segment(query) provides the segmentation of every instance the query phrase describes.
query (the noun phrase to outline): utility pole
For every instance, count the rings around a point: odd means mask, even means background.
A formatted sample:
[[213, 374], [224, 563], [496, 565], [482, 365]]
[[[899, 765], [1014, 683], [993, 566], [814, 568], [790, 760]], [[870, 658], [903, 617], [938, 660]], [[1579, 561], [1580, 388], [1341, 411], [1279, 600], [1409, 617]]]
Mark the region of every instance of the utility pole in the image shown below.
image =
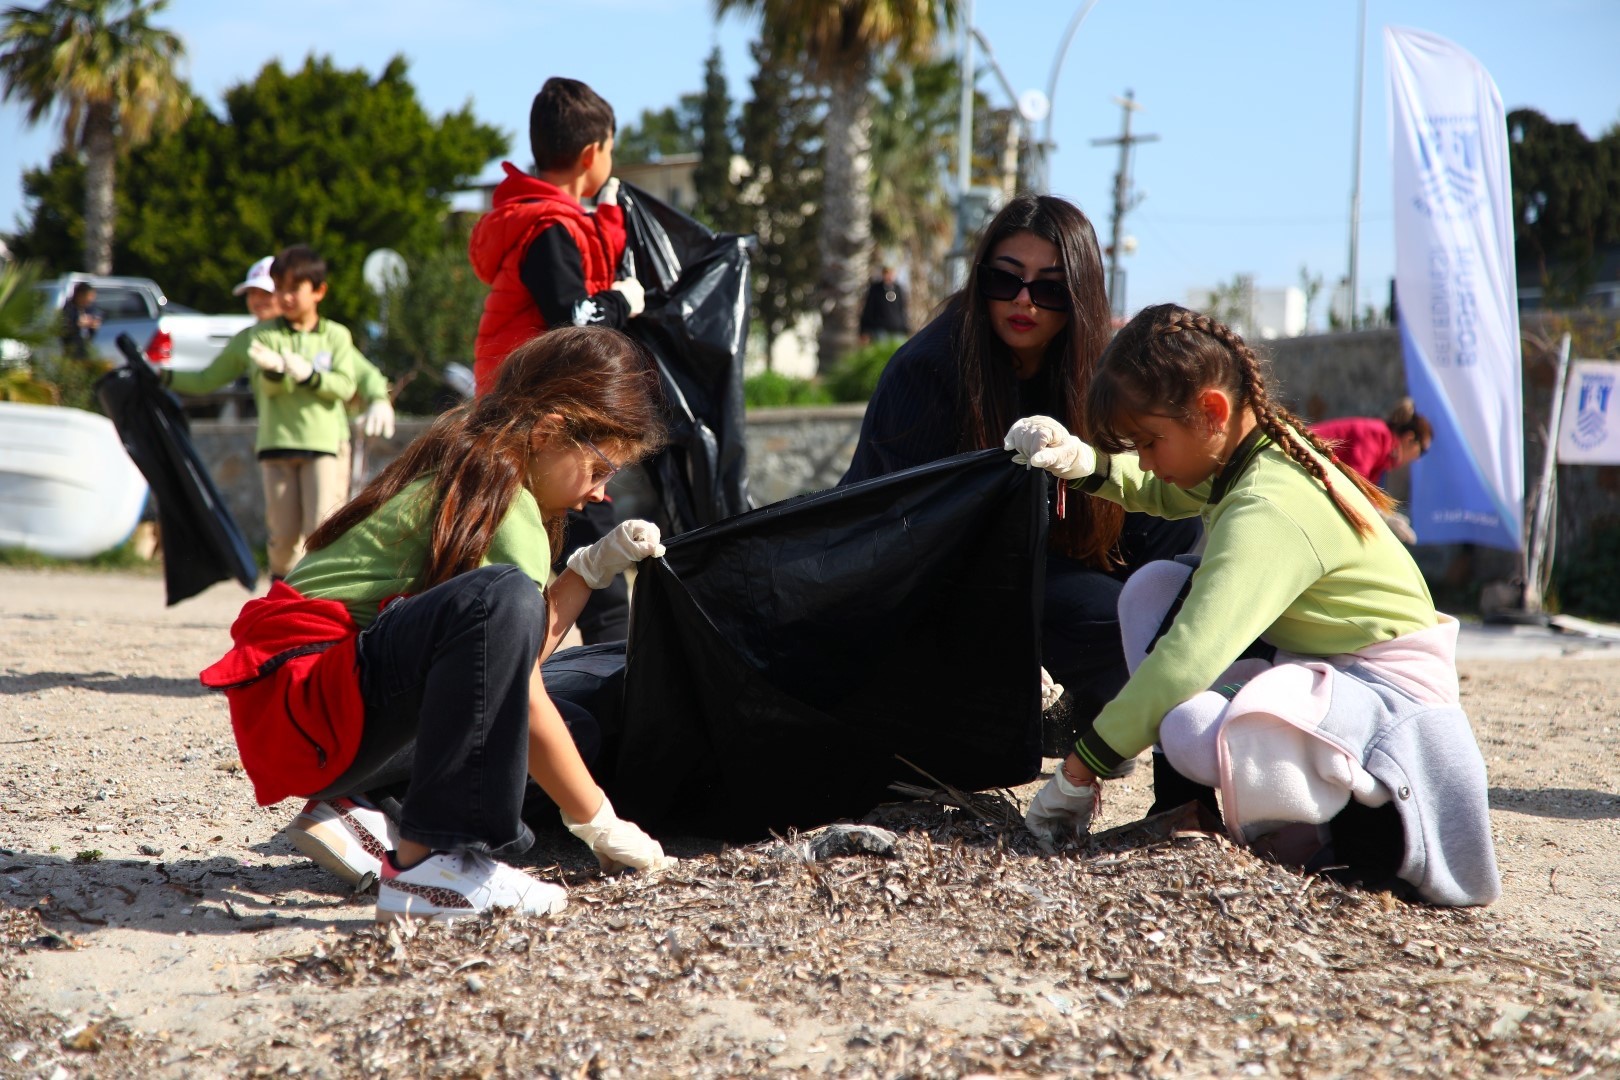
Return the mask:
[[1092, 145], [1119, 145], [1120, 159], [1115, 178], [1111, 228], [1111, 239], [1108, 249], [1108, 295], [1111, 312], [1116, 318], [1124, 314], [1124, 288], [1120, 278], [1120, 261], [1123, 241], [1122, 228], [1124, 215], [1142, 200], [1132, 190], [1130, 167], [1132, 147], [1137, 143], [1157, 141], [1158, 135], [1133, 135], [1131, 128], [1133, 113], [1141, 108], [1134, 100], [1134, 92], [1128, 88], [1124, 98], [1113, 99], [1123, 110], [1122, 133], [1118, 138], [1092, 139]]
[[1361, 159], [1363, 136], [1362, 112], [1366, 5], [1365, 0], [1360, 0], [1359, 6], [1357, 52], [1355, 82], [1354, 129], [1348, 270], [1348, 329], [1355, 329], [1358, 316], [1358, 240], [1361, 204]]

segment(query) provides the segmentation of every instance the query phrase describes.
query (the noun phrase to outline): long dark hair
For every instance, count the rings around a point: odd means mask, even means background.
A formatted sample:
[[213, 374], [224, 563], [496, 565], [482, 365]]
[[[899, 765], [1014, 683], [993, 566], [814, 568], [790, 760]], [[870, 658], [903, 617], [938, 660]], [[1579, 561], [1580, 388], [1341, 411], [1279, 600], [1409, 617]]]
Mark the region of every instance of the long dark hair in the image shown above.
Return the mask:
[[[1009, 348], [997, 336], [989, 316], [988, 301], [979, 288], [975, 267], [987, 262], [996, 246], [1016, 233], [1029, 232], [1055, 245], [1059, 254], [1069, 297], [1068, 322], [1049, 344], [1035, 380], [1044, 380], [1045, 395], [1058, 419], [1084, 439], [1085, 400], [1096, 362], [1110, 338], [1110, 316], [1100, 250], [1092, 224], [1078, 206], [1053, 196], [1024, 193], [1009, 201], [984, 229], [975, 248], [965, 287], [946, 303], [957, 314], [960, 451], [1000, 447], [1007, 430], [1019, 416], [1019, 385]], [[1123, 509], [1102, 499], [1077, 497], [1068, 500], [1066, 517], [1053, 522], [1052, 546], [1063, 554], [1104, 570], [1111, 565], [1124, 518]]]
[[[1115, 337], [1104, 352], [1091, 385], [1086, 407], [1092, 443], [1111, 454], [1132, 449], [1120, 431], [1120, 423], [1131, 413], [1170, 416], [1184, 423], [1195, 423], [1194, 402], [1200, 392], [1213, 386], [1230, 395], [1236, 408], [1250, 408], [1258, 424], [1283, 451], [1322, 484], [1329, 499], [1360, 536], [1370, 536], [1374, 528], [1341, 493], [1321, 459], [1326, 459], [1381, 512], [1394, 508], [1392, 499], [1338, 459], [1330, 445], [1311, 432], [1301, 419], [1270, 399], [1265, 383], [1265, 364], [1244, 339], [1218, 320], [1173, 304], [1163, 304], [1143, 309]], [[1306, 451], [1308, 445], [1320, 458]]]
[[[359, 494], [320, 525], [307, 541], [307, 550], [317, 550], [336, 540], [420, 477], [431, 475], [434, 501], [428, 555], [411, 591], [419, 592], [479, 566], [526, 476], [533, 451], [556, 440], [612, 446], [624, 461], [640, 459], [662, 443], [661, 394], [656, 373], [642, 348], [619, 331], [596, 327], [564, 327], [531, 339], [508, 354], [488, 395], [445, 413]], [[561, 517], [547, 522], [555, 552], [561, 538]]]

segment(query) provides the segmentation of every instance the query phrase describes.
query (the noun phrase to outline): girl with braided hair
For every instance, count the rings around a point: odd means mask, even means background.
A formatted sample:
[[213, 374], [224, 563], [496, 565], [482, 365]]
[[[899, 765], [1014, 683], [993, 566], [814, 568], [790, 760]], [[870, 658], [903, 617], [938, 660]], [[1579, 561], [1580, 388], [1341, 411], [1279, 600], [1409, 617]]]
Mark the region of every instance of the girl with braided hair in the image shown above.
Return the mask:
[[1047, 470], [1078, 491], [1166, 518], [1202, 518], [1207, 539], [1202, 557], [1149, 564], [1130, 579], [1120, 597], [1120, 621], [1130, 679], [1081, 736], [1053, 779], [1035, 798], [1025, 823], [1051, 842], [1071, 838], [1088, 823], [1103, 779], [1147, 746], [1154, 746], [1155, 813], [1197, 798], [1222, 815], [1232, 838], [1306, 867], [1443, 904], [1488, 904], [1500, 891], [1490, 836], [1484, 763], [1459, 700], [1455, 661], [1457, 622], [1437, 612], [1418, 567], [1381, 518], [1391, 499], [1334, 457], [1332, 448], [1269, 396], [1263, 362], [1237, 333], [1206, 315], [1168, 304], [1144, 309], [1122, 329], [1100, 358], [1085, 403], [1089, 445], [1046, 416], [1017, 420], [1004, 441], [1017, 460]]

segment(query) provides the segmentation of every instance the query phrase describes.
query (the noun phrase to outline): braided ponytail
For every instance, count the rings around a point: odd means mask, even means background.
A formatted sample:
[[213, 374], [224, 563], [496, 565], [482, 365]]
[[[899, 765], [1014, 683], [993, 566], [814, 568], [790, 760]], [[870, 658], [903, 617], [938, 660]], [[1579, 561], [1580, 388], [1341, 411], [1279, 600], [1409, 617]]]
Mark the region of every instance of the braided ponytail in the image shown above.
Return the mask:
[[[1321, 483], [1329, 499], [1360, 537], [1372, 536], [1373, 528], [1335, 485], [1335, 480], [1348, 480], [1380, 513], [1393, 509], [1395, 500], [1340, 461], [1331, 446], [1309, 431], [1304, 422], [1284, 407], [1271, 401], [1265, 386], [1261, 360], [1240, 335], [1216, 319], [1171, 303], [1143, 309], [1117, 336], [1103, 356], [1088, 399], [1088, 419], [1098, 446], [1113, 453], [1125, 448], [1125, 441], [1113, 430], [1112, 419], [1128, 412], [1144, 412], [1167, 404], [1186, 411], [1199, 391], [1213, 385], [1233, 395], [1237, 403], [1251, 408], [1258, 425], [1282, 451]], [[1213, 340], [1220, 348], [1201, 347], [1198, 336]], [[1335, 465], [1337, 476], [1330, 473], [1321, 458]]]

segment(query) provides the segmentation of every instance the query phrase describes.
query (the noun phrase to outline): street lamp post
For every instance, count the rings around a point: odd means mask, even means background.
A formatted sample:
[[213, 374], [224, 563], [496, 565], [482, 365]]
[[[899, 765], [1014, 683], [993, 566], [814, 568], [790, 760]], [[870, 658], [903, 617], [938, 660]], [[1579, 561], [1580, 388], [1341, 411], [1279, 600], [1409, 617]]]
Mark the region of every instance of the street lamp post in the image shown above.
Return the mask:
[[1045, 93], [1043, 134], [1038, 142], [1031, 140], [1031, 165], [1029, 171], [1032, 189], [1044, 193], [1049, 191], [1049, 162], [1051, 153], [1055, 148], [1053, 141], [1053, 106], [1060, 71], [1071, 43], [1080, 25], [1098, 0], [1085, 0], [1070, 21], [1061, 40], [1054, 58]]

